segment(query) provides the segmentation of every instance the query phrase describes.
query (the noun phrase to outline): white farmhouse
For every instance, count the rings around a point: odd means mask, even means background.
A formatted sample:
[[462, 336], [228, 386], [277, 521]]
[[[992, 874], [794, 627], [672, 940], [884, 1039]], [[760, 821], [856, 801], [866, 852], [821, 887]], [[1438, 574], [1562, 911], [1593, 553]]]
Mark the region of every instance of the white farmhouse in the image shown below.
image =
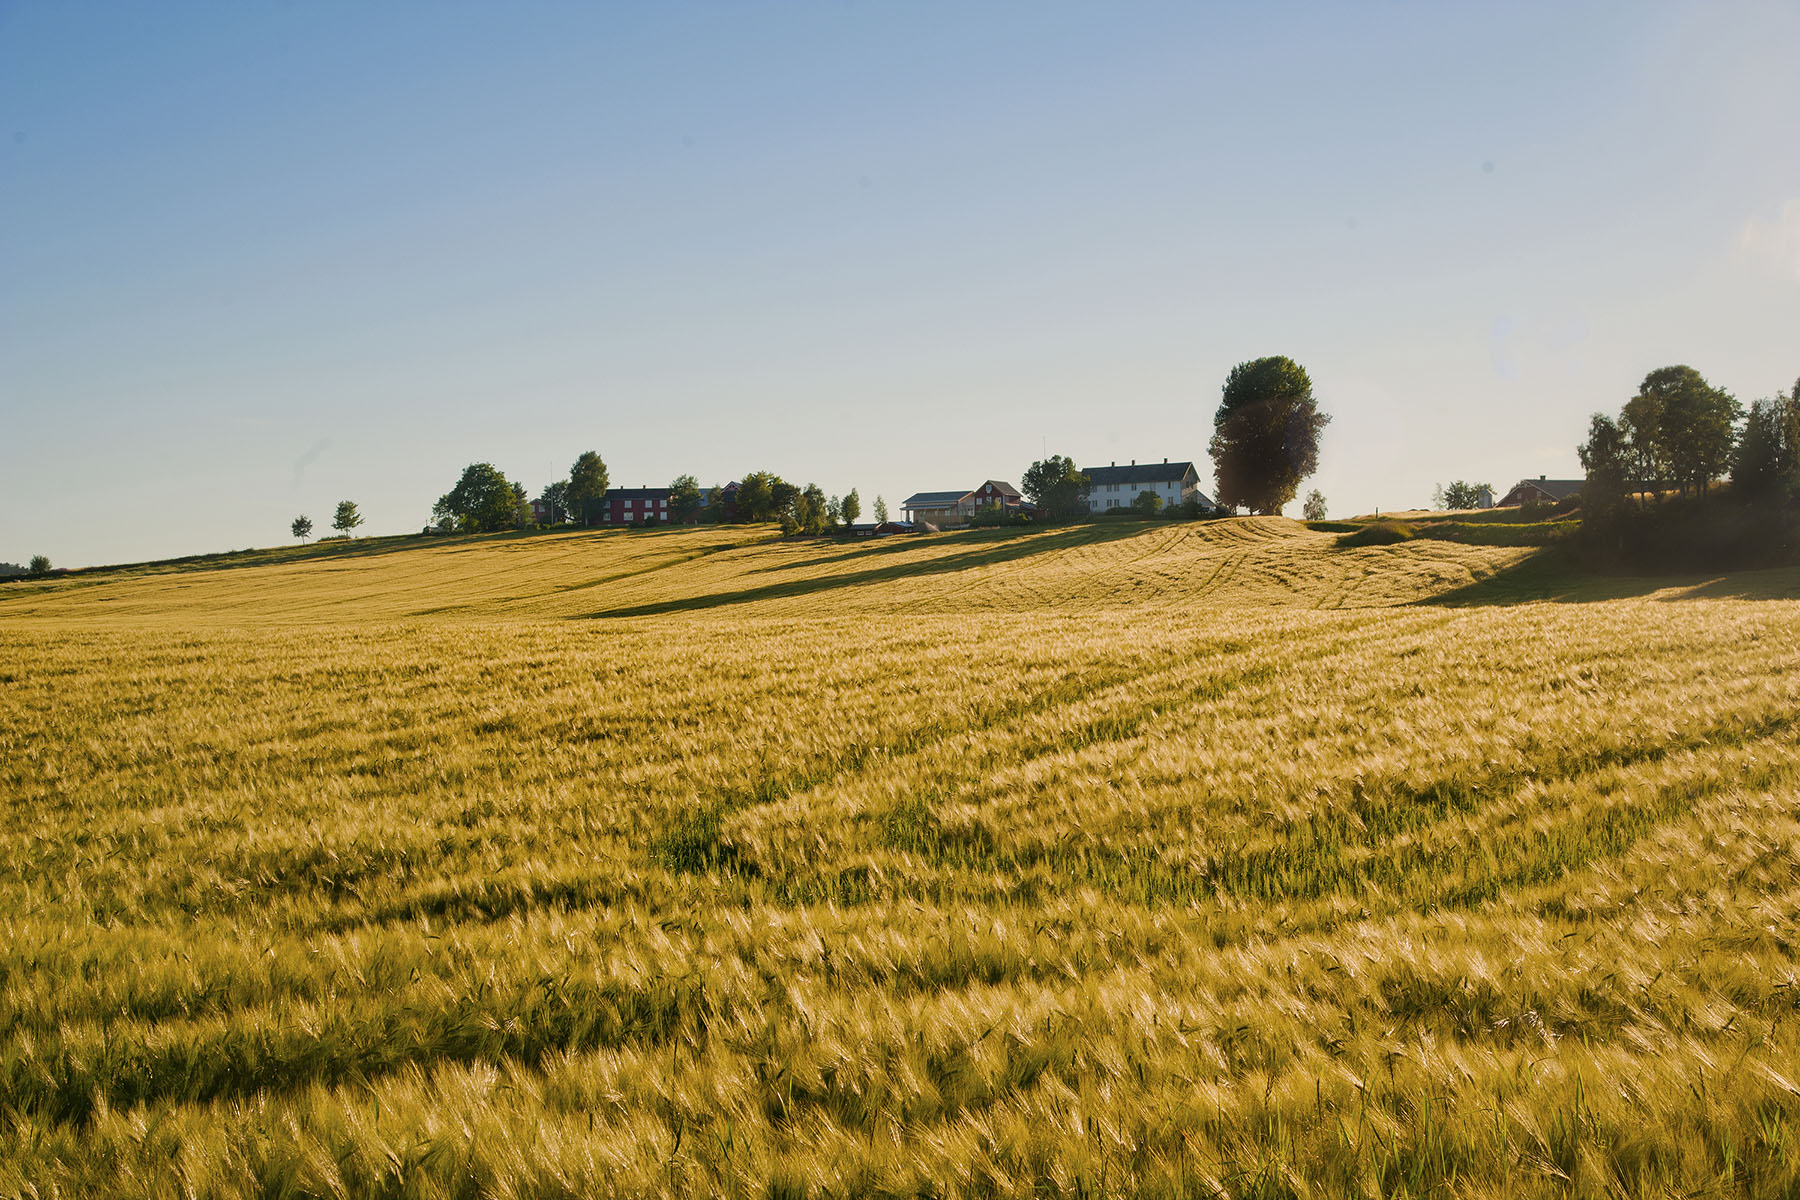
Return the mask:
[[1100, 514], [1111, 509], [1129, 508], [1141, 492], [1150, 491], [1160, 496], [1164, 509], [1178, 505], [1189, 499], [1197, 499], [1200, 504], [1211, 508], [1212, 502], [1198, 487], [1198, 472], [1191, 461], [1171, 463], [1165, 458], [1161, 464], [1137, 464], [1134, 459], [1128, 466], [1120, 466], [1115, 462], [1106, 467], [1081, 468], [1089, 480], [1088, 511]]

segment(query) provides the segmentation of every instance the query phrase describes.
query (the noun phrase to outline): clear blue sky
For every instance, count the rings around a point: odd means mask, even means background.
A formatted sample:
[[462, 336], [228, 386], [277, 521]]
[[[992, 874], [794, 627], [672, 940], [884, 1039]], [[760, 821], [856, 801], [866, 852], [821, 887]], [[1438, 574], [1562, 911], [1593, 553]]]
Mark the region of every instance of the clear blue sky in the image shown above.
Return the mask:
[[1650, 368], [1685, 361], [1747, 401], [1789, 387], [1800, 372], [1800, 4], [1432, 4], [180, 4], [0, 4], [0, 560], [78, 565], [280, 543], [297, 513], [326, 527], [336, 500], [358, 500], [370, 534], [416, 530], [468, 462], [489, 460], [536, 492], [587, 448], [600, 450], [618, 485], [720, 482], [758, 468], [865, 499], [1017, 478], [1046, 449], [1093, 462], [1190, 457], [1203, 466], [1221, 380], [1236, 361], [1284, 353], [1306, 365], [1331, 424], [1316, 479], [1335, 515], [1425, 504], [1436, 482], [1572, 474], [1589, 412], [1616, 409]]

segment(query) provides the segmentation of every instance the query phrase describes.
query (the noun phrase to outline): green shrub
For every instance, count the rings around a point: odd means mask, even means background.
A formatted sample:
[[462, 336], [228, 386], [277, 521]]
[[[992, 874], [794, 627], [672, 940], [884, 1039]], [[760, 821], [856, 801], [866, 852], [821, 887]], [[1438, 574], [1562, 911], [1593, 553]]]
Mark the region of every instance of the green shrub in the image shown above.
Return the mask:
[[1337, 540], [1336, 545], [1341, 548], [1390, 545], [1414, 539], [1416, 535], [1412, 529], [1397, 522], [1381, 521], [1367, 524], [1355, 532], [1342, 535]]

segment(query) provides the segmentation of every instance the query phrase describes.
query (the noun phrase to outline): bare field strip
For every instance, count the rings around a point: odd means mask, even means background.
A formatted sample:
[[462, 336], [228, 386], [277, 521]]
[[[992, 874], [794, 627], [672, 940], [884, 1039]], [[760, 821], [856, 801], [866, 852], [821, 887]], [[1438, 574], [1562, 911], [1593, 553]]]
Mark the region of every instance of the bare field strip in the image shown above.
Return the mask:
[[1422, 605], [1506, 577], [1522, 551], [1431, 542], [1347, 552], [1291, 523], [1245, 521], [841, 546], [777, 544], [720, 531], [493, 540], [211, 571], [93, 576], [0, 592], [0, 1196], [1800, 1195], [1800, 616], [1793, 572], [1662, 586], [1574, 583], [1593, 603]]

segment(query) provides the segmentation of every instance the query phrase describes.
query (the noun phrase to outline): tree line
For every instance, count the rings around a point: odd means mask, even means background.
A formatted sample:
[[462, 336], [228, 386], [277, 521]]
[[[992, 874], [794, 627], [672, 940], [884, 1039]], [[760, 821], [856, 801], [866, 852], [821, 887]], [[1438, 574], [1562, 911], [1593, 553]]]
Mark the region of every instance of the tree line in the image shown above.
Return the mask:
[[[1587, 440], [1577, 448], [1586, 476], [1581, 499], [1583, 540], [1590, 555], [1645, 568], [1725, 568], [1790, 561], [1800, 556], [1800, 379], [1790, 391], [1754, 401], [1746, 410], [1732, 394], [1711, 384], [1695, 369], [1681, 364], [1651, 371], [1616, 417], [1601, 413], [1591, 415]], [[1729, 489], [1715, 486], [1728, 477]]]
[[[818, 533], [859, 520], [863, 505], [856, 488], [841, 496], [828, 496], [816, 484], [796, 485], [773, 472], [758, 470], [744, 475], [729, 502], [723, 485], [702, 489], [694, 475], [682, 474], [670, 483], [667, 510], [670, 522], [778, 522], [787, 534]], [[537, 520], [524, 485], [509, 480], [489, 462], [467, 466], [456, 486], [437, 501], [431, 513], [439, 527], [466, 532], [489, 532], [522, 527]], [[600, 455], [591, 449], [578, 456], [567, 477], [548, 484], [536, 499], [546, 524], [592, 523], [591, 510], [603, 501], [610, 485], [609, 470]], [[887, 504], [878, 496], [873, 514], [880, 523], [888, 520]]]
[[1616, 418], [1598, 412], [1591, 416], [1588, 439], [1577, 449], [1587, 477], [1583, 495], [1584, 512], [1592, 517], [1631, 503], [1640, 508], [1658, 505], [1671, 498], [1707, 497], [1715, 483], [1729, 475], [1734, 496], [1741, 501], [1786, 505], [1800, 494], [1800, 379], [1792, 392], [1754, 401], [1747, 411], [1728, 391], [1710, 385], [1699, 372], [1685, 365], [1652, 370]]

